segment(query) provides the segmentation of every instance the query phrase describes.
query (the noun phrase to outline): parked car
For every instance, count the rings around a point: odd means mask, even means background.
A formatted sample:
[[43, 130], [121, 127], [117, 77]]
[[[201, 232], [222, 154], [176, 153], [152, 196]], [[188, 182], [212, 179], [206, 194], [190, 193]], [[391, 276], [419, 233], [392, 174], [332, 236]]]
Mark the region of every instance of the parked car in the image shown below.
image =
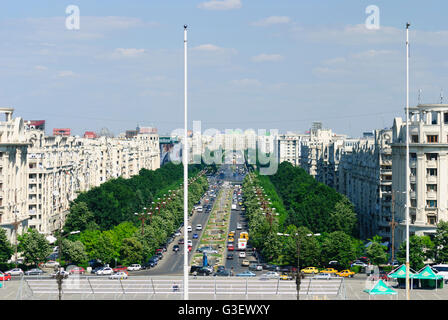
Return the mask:
[[71, 273], [69, 274], [83, 274], [85, 273], [85, 269], [81, 267], [74, 267], [76, 268], [71, 268], [69, 272]]
[[163, 258], [163, 254], [160, 252], [155, 255], [158, 259], [158, 260], [162, 260]]
[[217, 271], [226, 270], [225, 266], [221, 265], [217, 267]]
[[47, 268], [53, 268], [59, 266], [59, 262], [52, 260], [50, 260], [46, 262], [43, 266]]
[[202, 267], [197, 270], [196, 269], [197, 275], [201, 275], [206, 276], [211, 275], [213, 272], [213, 268], [211, 267]]
[[24, 275], [41, 275], [45, 272], [44, 271], [38, 268], [34, 268], [32, 269], [31, 269], [27, 271], [25, 271]]
[[120, 272], [117, 272], [109, 276], [109, 279], [127, 279], [128, 277], [128, 276], [127, 272], [123, 271], [118, 271]]
[[11, 275], [9, 274], [5, 274], [7, 273], [0, 272], [0, 281], [10, 281], [11, 279]]
[[64, 270], [60, 270], [58, 271], [57, 271], [51, 274], [51, 278], [55, 278], [59, 275], [62, 275], [63, 279], [69, 278], [68, 277], [70, 273]]
[[315, 267], [307, 267], [301, 270], [301, 272], [305, 274], [315, 274], [319, 273], [319, 270]]
[[104, 267], [102, 268], [95, 273], [98, 275], [111, 275], [115, 272], [114, 271], [111, 267]]
[[250, 271], [247, 270], [240, 273], [237, 273], [236, 276], [239, 277], [255, 277], [256, 275], [256, 274]]
[[386, 281], [390, 281], [391, 279], [390, 277], [389, 279], [388, 273], [387, 273], [384, 271], [380, 271], [379, 275], [379, 279]]
[[24, 273], [22, 269], [20, 268], [16, 268], [9, 270], [4, 273], [9, 274], [12, 276], [20, 276], [24, 275]]
[[256, 271], [257, 271], [257, 265], [258, 267], [257, 263], [250, 263], [248, 267], [249, 267], [249, 270]]
[[173, 251], [177, 252], [177, 250], [178, 252], [180, 248], [179, 245], [174, 245], [173, 247]]
[[174, 235], [176, 236], [180, 236], [181, 234], [180, 230], [177, 230]]
[[127, 267], [127, 271], [137, 271], [141, 270], [141, 265], [139, 264], [131, 264], [131, 265]]
[[184, 239], [183, 238], [178, 240], [178, 244], [184, 244]]
[[98, 273], [96, 272], [104, 268], [104, 266], [99, 266], [97, 267], [93, 269], [92, 269], [91, 273], [94, 274]]
[[364, 268], [368, 266], [367, 264], [363, 262], [358, 260], [351, 264], [351, 267], [355, 266], [359, 266], [364, 267]]
[[113, 268], [113, 270], [114, 272], [125, 271], [127, 270], [127, 267], [125, 266], [120, 265]]

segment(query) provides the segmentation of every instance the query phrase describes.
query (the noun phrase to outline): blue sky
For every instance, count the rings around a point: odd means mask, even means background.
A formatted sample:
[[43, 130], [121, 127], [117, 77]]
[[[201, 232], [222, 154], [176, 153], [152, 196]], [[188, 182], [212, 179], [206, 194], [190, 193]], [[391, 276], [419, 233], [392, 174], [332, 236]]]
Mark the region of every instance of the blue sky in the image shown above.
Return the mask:
[[[155, 0], [20, 1], [1, 3], [0, 18], [0, 105], [15, 107], [15, 115], [28, 119], [47, 119], [47, 132], [56, 127], [70, 127], [76, 135], [106, 127], [116, 134], [139, 125], [157, 126], [162, 134], [183, 126], [183, 24], [189, 24], [189, 120], [202, 120], [202, 128], [233, 129], [278, 129], [282, 132], [290, 131], [305, 132], [313, 121], [319, 121], [336, 132], [359, 136], [364, 131], [391, 126], [395, 116], [402, 116], [405, 100], [405, 22], [411, 21], [411, 104], [417, 104], [418, 89], [422, 89], [422, 102], [437, 103], [442, 88], [448, 96], [447, 76], [448, 62], [445, 51], [448, 46], [448, 29], [444, 15], [448, 6], [444, 1], [348, 1], [184, 0], [159, 1]], [[66, 7], [72, 4], [80, 8], [80, 30], [65, 29]], [[367, 5], [376, 5], [380, 11], [380, 30], [370, 30], [365, 27]]]

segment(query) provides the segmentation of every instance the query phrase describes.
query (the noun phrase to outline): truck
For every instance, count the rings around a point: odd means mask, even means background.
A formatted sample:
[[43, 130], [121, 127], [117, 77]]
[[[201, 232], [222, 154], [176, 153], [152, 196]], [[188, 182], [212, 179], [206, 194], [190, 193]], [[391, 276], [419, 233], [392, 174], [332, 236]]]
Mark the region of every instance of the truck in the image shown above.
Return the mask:
[[247, 239], [243, 238], [239, 238], [238, 241], [238, 250], [246, 250], [247, 243]]

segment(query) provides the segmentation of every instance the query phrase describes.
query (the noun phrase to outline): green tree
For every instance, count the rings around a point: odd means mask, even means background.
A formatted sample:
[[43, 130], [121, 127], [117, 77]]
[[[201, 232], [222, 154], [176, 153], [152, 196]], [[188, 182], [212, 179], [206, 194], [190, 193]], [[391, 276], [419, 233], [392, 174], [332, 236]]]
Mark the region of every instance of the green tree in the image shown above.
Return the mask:
[[143, 262], [143, 246], [141, 242], [136, 238], [132, 237], [133, 238], [129, 238], [123, 239], [123, 241], [120, 250], [120, 259], [121, 263], [125, 265], [129, 265], [133, 263], [139, 263]]
[[[424, 261], [431, 257], [434, 244], [431, 240], [429, 236], [418, 236], [414, 235], [409, 238], [409, 257], [410, 267], [416, 271], [417, 271], [424, 267]], [[406, 240], [400, 246], [397, 255], [397, 259], [399, 263], [404, 264], [406, 261]]]
[[116, 248], [116, 244], [114, 243], [114, 239], [112, 233], [108, 231], [103, 231], [99, 237], [94, 247], [93, 252], [93, 256], [101, 261], [106, 264], [111, 263], [114, 259], [119, 257]]
[[338, 261], [340, 265], [346, 268], [350, 265], [350, 262], [356, 259], [357, 253], [357, 249], [355, 243], [352, 238], [348, 235], [341, 231], [336, 231], [331, 233], [326, 236], [322, 243], [322, 251], [321, 260], [324, 265], [328, 264], [328, 262], [334, 260]]
[[83, 202], [73, 203], [70, 207], [70, 212], [67, 216], [66, 223], [65, 221], [64, 229], [66, 232], [75, 231], [83, 231], [87, 229], [95, 229], [96, 224], [94, 221], [94, 214], [88, 209], [87, 203]]
[[377, 265], [386, 263], [387, 261], [388, 256], [387, 251], [388, 247], [384, 246], [377, 242], [372, 242], [370, 246], [366, 248], [366, 253], [367, 257], [371, 260], [372, 264]]
[[79, 240], [75, 241], [71, 241], [67, 239], [62, 239], [62, 258], [64, 261], [68, 261], [74, 264], [81, 264], [86, 262], [88, 257], [85, 248], [84, 244], [80, 241]]
[[14, 251], [14, 249], [10, 242], [7, 238], [6, 234], [6, 230], [2, 228], [0, 228], [0, 264], [3, 264], [8, 262], [8, 261], [11, 257]]
[[435, 262], [438, 263], [447, 263], [448, 261], [448, 222], [444, 221], [440, 221], [437, 226], [436, 233], [433, 240], [434, 244], [433, 254]]
[[28, 232], [18, 237], [19, 244], [18, 249], [23, 255], [25, 263], [31, 263], [35, 265], [46, 260], [46, 258], [52, 253], [52, 249], [49, 243], [43, 234], [41, 234], [34, 229], [29, 229]]

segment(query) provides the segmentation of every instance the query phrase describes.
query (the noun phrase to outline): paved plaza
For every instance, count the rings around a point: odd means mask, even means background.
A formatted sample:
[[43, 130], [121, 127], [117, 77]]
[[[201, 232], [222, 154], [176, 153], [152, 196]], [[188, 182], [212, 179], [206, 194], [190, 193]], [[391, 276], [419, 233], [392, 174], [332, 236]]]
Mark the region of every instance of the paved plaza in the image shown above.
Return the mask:
[[[62, 300], [183, 300], [182, 277], [142, 277], [134, 276], [124, 280], [111, 280], [107, 278], [94, 277], [64, 280]], [[198, 277], [197, 279], [189, 278], [189, 299], [194, 300], [296, 300], [296, 286], [295, 281], [262, 280], [258, 278], [252, 279], [242, 279], [234, 278], [218, 279], [207, 277]], [[381, 295], [369, 296], [364, 290], [373, 284], [365, 275], [356, 275], [356, 277], [337, 282], [325, 280], [310, 283], [309, 279], [302, 280], [300, 300], [406, 300], [406, 289], [395, 288], [396, 282], [385, 282], [388, 286], [397, 291], [398, 295], [379, 296]], [[58, 292], [56, 280], [47, 278], [29, 278], [23, 279], [15, 279], [4, 283], [0, 291], [0, 300], [58, 300]], [[445, 287], [441, 289], [411, 289], [411, 300], [448, 300], [448, 289]], [[177, 285], [177, 290], [172, 288]]]

